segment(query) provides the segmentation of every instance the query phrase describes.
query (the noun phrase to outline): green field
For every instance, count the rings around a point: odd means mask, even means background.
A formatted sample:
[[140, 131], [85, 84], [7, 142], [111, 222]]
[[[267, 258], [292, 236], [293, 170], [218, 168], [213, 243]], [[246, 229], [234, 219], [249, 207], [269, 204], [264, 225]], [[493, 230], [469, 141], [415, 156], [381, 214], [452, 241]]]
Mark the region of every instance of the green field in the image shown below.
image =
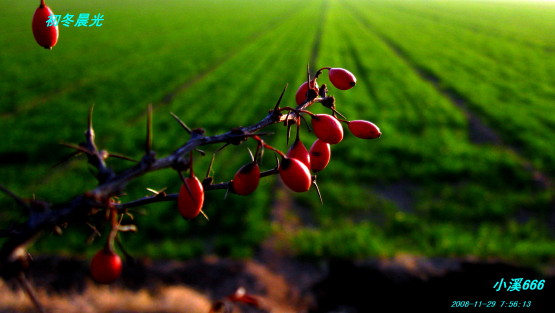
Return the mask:
[[[59, 203], [94, 187], [95, 181], [83, 157], [51, 167], [72, 151], [59, 142], [81, 142], [89, 107], [94, 104], [94, 123], [99, 147], [139, 159], [143, 150], [147, 104], [154, 105], [154, 148], [160, 158], [170, 153], [189, 137], [168, 113], [173, 112], [192, 128], [203, 127], [209, 135], [257, 122], [272, 108], [285, 84], [289, 84], [283, 105], [294, 106], [294, 92], [306, 77], [306, 64], [314, 70], [326, 66], [347, 68], [357, 76], [358, 84], [348, 92], [330, 88], [340, 112], [349, 118], [375, 121], [384, 135], [376, 141], [363, 141], [346, 132], [344, 141], [332, 148], [332, 162], [317, 178], [325, 202], [322, 206], [315, 191], [296, 195], [285, 189], [275, 176], [265, 178], [253, 196], [242, 197], [215, 190], [207, 194], [205, 211], [211, 219], [183, 220], [172, 203], [150, 205], [133, 212], [139, 233], [122, 234], [122, 241], [133, 255], [167, 258], [183, 258], [210, 253], [243, 257], [252, 256], [264, 239], [275, 236], [279, 247], [292, 254], [309, 258], [330, 257], [351, 258], [386, 257], [404, 253], [429, 256], [494, 258], [531, 264], [554, 260], [555, 195], [552, 181], [555, 169], [555, 2], [514, 1], [387, 1], [383, 0], [181, 1], [48, 1], [55, 14], [102, 13], [105, 17], [104, 26], [91, 28], [60, 27], [60, 43], [49, 52], [36, 45], [29, 26], [37, 4], [2, 1], [0, 39], [0, 183], [21, 196]], [[70, 225], [62, 237], [47, 233], [32, 247], [34, 252], [92, 253], [102, 242], [84, 243], [91, 232], [87, 225]], [[146, 187], [177, 193], [180, 178], [171, 170], [150, 174], [130, 184], [123, 202], [147, 195]], [[250, 159], [246, 145], [229, 147], [217, 153], [211, 174], [217, 182], [228, 181], [239, 167]], [[0, 228], [5, 228], [25, 217], [9, 197], [1, 195]], [[276, 133], [266, 141], [286, 151], [285, 128], [277, 124], [266, 130]], [[206, 173], [212, 153], [219, 147], [206, 147], [207, 156], [195, 158], [195, 173]], [[263, 164], [264, 170], [273, 167], [273, 156], [267, 152]], [[130, 164], [116, 159], [110, 165], [119, 170]], [[307, 146], [316, 138], [304, 130], [302, 137]]]

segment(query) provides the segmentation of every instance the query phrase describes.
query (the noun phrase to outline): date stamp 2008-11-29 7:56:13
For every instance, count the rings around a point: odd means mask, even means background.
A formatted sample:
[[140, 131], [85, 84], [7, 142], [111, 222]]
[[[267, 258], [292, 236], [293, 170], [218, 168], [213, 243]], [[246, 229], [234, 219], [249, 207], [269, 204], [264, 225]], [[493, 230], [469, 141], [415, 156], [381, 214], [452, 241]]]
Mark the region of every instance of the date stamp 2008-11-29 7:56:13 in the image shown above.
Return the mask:
[[[496, 300], [490, 299], [463, 299], [457, 300], [450, 301], [450, 307], [453, 308], [532, 308], [536, 303], [530, 299], [520, 300], [512, 299]], [[539, 291], [544, 289], [545, 285], [545, 279], [537, 280], [532, 280], [521, 278], [512, 278], [508, 279], [502, 278], [493, 284], [493, 290], [496, 292], [507, 292], [511, 295], [515, 295], [515, 293], [531, 291]], [[504, 294], [502, 298], [506, 298]]]

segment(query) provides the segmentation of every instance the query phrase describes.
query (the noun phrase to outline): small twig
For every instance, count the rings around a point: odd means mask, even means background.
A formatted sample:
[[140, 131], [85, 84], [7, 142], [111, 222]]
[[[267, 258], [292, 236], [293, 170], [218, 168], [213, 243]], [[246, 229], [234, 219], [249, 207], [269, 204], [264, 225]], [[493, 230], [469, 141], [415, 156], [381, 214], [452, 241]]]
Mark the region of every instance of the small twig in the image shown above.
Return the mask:
[[43, 306], [40, 302], [36, 293], [33, 287], [28, 280], [23, 272], [20, 272], [18, 276], [17, 275], [17, 280], [22, 289], [23, 289], [30, 299], [38, 312], [42, 313], [46, 313], [46, 311]]
[[177, 193], [173, 194], [167, 194], [162, 192], [154, 196], [151, 196], [138, 199], [129, 202], [118, 204], [114, 206], [119, 209], [119, 210], [142, 206], [158, 202], [175, 201], [176, 201], [178, 195]]
[[27, 202], [26, 202], [21, 198], [11, 191], [2, 185], [0, 185], [0, 191], [4, 192], [5, 193], [14, 199], [18, 205], [27, 210], [30, 211], [30, 207]]

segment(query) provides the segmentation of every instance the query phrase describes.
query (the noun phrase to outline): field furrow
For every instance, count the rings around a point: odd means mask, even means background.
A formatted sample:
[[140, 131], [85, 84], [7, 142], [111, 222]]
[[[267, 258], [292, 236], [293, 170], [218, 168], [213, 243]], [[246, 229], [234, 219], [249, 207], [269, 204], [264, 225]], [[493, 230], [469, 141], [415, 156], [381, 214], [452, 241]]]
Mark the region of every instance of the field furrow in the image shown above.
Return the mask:
[[421, 80], [427, 82], [440, 94], [447, 99], [452, 105], [461, 109], [466, 117], [468, 126], [468, 137], [472, 143], [501, 145], [511, 153], [518, 155], [518, 159], [522, 160], [522, 167], [532, 173], [540, 184], [547, 188], [551, 185], [551, 178], [534, 167], [531, 162], [521, 155], [517, 147], [504, 144], [498, 132], [494, 129], [483, 122], [481, 118], [471, 111], [464, 97], [452, 90], [447, 89], [442, 86], [440, 77], [439, 77], [414, 63], [402, 48], [388, 38], [377, 32], [373, 26], [359, 14], [357, 10], [353, 7], [349, 7], [349, 11], [367, 28], [378, 36], [388, 47], [392, 51], [409, 67], [419, 76]]
[[[549, 153], [539, 157], [535, 151], [551, 149], [551, 145], [542, 137], [532, 135], [550, 133], [555, 121], [544, 114], [550, 111], [554, 96], [550, 81], [552, 77], [546, 74], [553, 70], [550, 66], [554, 58], [540, 58], [532, 53], [513, 58], [511, 63], [499, 62], [495, 64], [492, 60], [481, 64], [486, 59], [481, 56], [483, 49], [471, 49], [471, 45], [461, 45], [453, 39], [460, 33], [452, 29], [442, 34], [434, 24], [404, 14], [398, 16], [406, 22], [402, 24], [396, 23], [392, 16], [398, 15], [387, 10], [380, 13], [381, 6], [378, 10], [366, 11], [364, 17], [367, 23], [373, 27], [392, 43], [417, 66], [439, 78], [447, 90], [452, 90], [468, 103], [470, 109], [481, 116], [490, 127], [498, 129], [504, 140], [519, 147], [529, 160], [533, 160], [537, 167], [547, 172], [552, 172], [554, 162]], [[535, 80], [526, 79], [522, 74], [512, 75], [517, 72], [524, 73], [523, 69], [515, 71], [511, 70], [512, 63], [529, 66], [529, 70], [525, 74], [534, 75]], [[466, 34], [460, 34], [463, 41], [475, 39], [478, 43], [483, 40]], [[407, 32], [420, 29], [420, 33], [407, 37]], [[430, 40], [441, 41], [441, 45], [429, 46]], [[524, 62], [522, 56], [530, 57], [533, 62]], [[453, 47], [450, 49], [437, 49], [444, 46]], [[361, 8], [355, 6], [358, 12], [362, 12]]]
[[[384, 132], [378, 142], [358, 142], [347, 134], [341, 145], [333, 147], [334, 159], [342, 159], [342, 164], [335, 164], [319, 177], [321, 189], [326, 190], [324, 197], [325, 206], [321, 207], [308, 195], [304, 201], [311, 204], [314, 215], [309, 226], [298, 231], [292, 242], [299, 253], [310, 255], [348, 255], [387, 254], [387, 250], [410, 251], [417, 247], [433, 254], [456, 254], [469, 248], [475, 255], [488, 254], [502, 255], [508, 251], [492, 245], [484, 236], [498, 237], [498, 233], [504, 233], [509, 237], [516, 235], [510, 227], [515, 216], [528, 216], [530, 225], [543, 229], [542, 223], [550, 206], [550, 194], [544, 190], [549, 181], [532, 180], [539, 173], [523, 168], [529, 165], [511, 150], [490, 145], [475, 145], [473, 132], [478, 131], [489, 136], [493, 143], [499, 142], [495, 130], [483, 125], [454, 102], [464, 101], [443, 86], [441, 78], [429, 72], [406, 56], [403, 49], [360, 17], [374, 8], [370, 5], [364, 7], [346, 6], [344, 2], [330, 1], [330, 10], [323, 36], [321, 63], [352, 69], [359, 81], [356, 87], [346, 92], [334, 91], [339, 111], [349, 117], [362, 117], [376, 122]], [[327, 174], [340, 181], [349, 180], [358, 182], [340, 191], [331, 193], [333, 182], [326, 180]], [[334, 249], [333, 242], [351, 242], [340, 249]], [[519, 239], [523, 245], [535, 241], [529, 237]], [[538, 194], [535, 201], [525, 200], [530, 193]], [[467, 228], [469, 224], [483, 225], [476, 229]], [[507, 240], [499, 246], [510, 247], [511, 241]], [[420, 238], [416, 240], [409, 239], [411, 233]], [[365, 200], [360, 202], [347, 201], [354, 198]], [[420, 223], [425, 223], [427, 227], [419, 228]], [[405, 234], [398, 238], [397, 231]], [[315, 229], [313, 223], [321, 226]]]

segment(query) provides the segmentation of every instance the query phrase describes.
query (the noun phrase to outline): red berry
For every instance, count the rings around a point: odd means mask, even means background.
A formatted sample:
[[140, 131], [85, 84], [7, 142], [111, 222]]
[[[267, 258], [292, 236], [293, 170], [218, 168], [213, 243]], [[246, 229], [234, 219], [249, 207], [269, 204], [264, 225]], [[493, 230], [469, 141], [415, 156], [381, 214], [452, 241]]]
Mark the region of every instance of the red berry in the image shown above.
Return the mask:
[[313, 92], [309, 95], [309, 82], [305, 82], [299, 86], [295, 96], [296, 100], [296, 103], [299, 105], [305, 102], [309, 96], [314, 97], [318, 94], [318, 86], [316, 82], [317, 81], [312, 80], [311, 82], [310, 80], [310, 88]]
[[279, 168], [279, 174], [283, 182], [287, 187], [293, 191], [298, 192], [304, 192], [309, 190], [312, 183], [312, 178], [310, 174], [309, 169], [300, 161], [296, 159], [292, 158], [284, 157], [281, 162]]
[[58, 30], [58, 26], [47, 26], [47, 21], [53, 13], [49, 7], [45, 5], [44, 0], [41, 0], [41, 4], [36, 10], [34, 14], [32, 24], [32, 28], [35, 39], [39, 45], [47, 49], [52, 49], [52, 47], [56, 45], [58, 38], [59, 33]]
[[310, 160], [311, 168], [313, 172], [317, 172], [323, 170], [328, 164], [330, 160], [331, 156], [331, 149], [329, 144], [317, 138], [309, 150], [310, 156]]
[[336, 144], [340, 142], [343, 138], [343, 129], [339, 121], [334, 117], [330, 115], [326, 114], [316, 114], [312, 116], [311, 122], [313, 130], [316, 136], [321, 140], [330, 144]]
[[90, 272], [93, 279], [97, 282], [103, 284], [109, 284], [116, 280], [120, 276], [122, 269], [122, 262], [120, 257], [115, 253], [107, 249], [103, 249], [98, 251], [92, 259], [90, 267]]
[[296, 139], [289, 149], [287, 153], [287, 157], [292, 158], [298, 159], [300, 161], [308, 168], [310, 168], [310, 156], [308, 151], [302, 142], [298, 139]]
[[365, 139], [372, 139], [379, 138], [381, 135], [380, 129], [376, 125], [371, 122], [363, 120], [353, 120], [348, 123], [348, 127], [351, 132], [357, 137]]
[[329, 71], [329, 78], [332, 84], [337, 88], [341, 90], [347, 90], [351, 88], [356, 85], [356, 77], [352, 73], [345, 69], [339, 68], [331, 68]]
[[204, 200], [204, 193], [203, 186], [196, 176], [195, 176], [185, 178], [180, 190], [178, 197], [178, 208], [180, 213], [183, 217], [187, 219], [191, 219], [197, 216], [200, 212], [202, 208]]
[[231, 183], [232, 191], [240, 195], [248, 195], [255, 191], [259, 183], [260, 177], [260, 170], [259, 166], [256, 162], [252, 162], [245, 165], [238, 170], [235, 175]]

